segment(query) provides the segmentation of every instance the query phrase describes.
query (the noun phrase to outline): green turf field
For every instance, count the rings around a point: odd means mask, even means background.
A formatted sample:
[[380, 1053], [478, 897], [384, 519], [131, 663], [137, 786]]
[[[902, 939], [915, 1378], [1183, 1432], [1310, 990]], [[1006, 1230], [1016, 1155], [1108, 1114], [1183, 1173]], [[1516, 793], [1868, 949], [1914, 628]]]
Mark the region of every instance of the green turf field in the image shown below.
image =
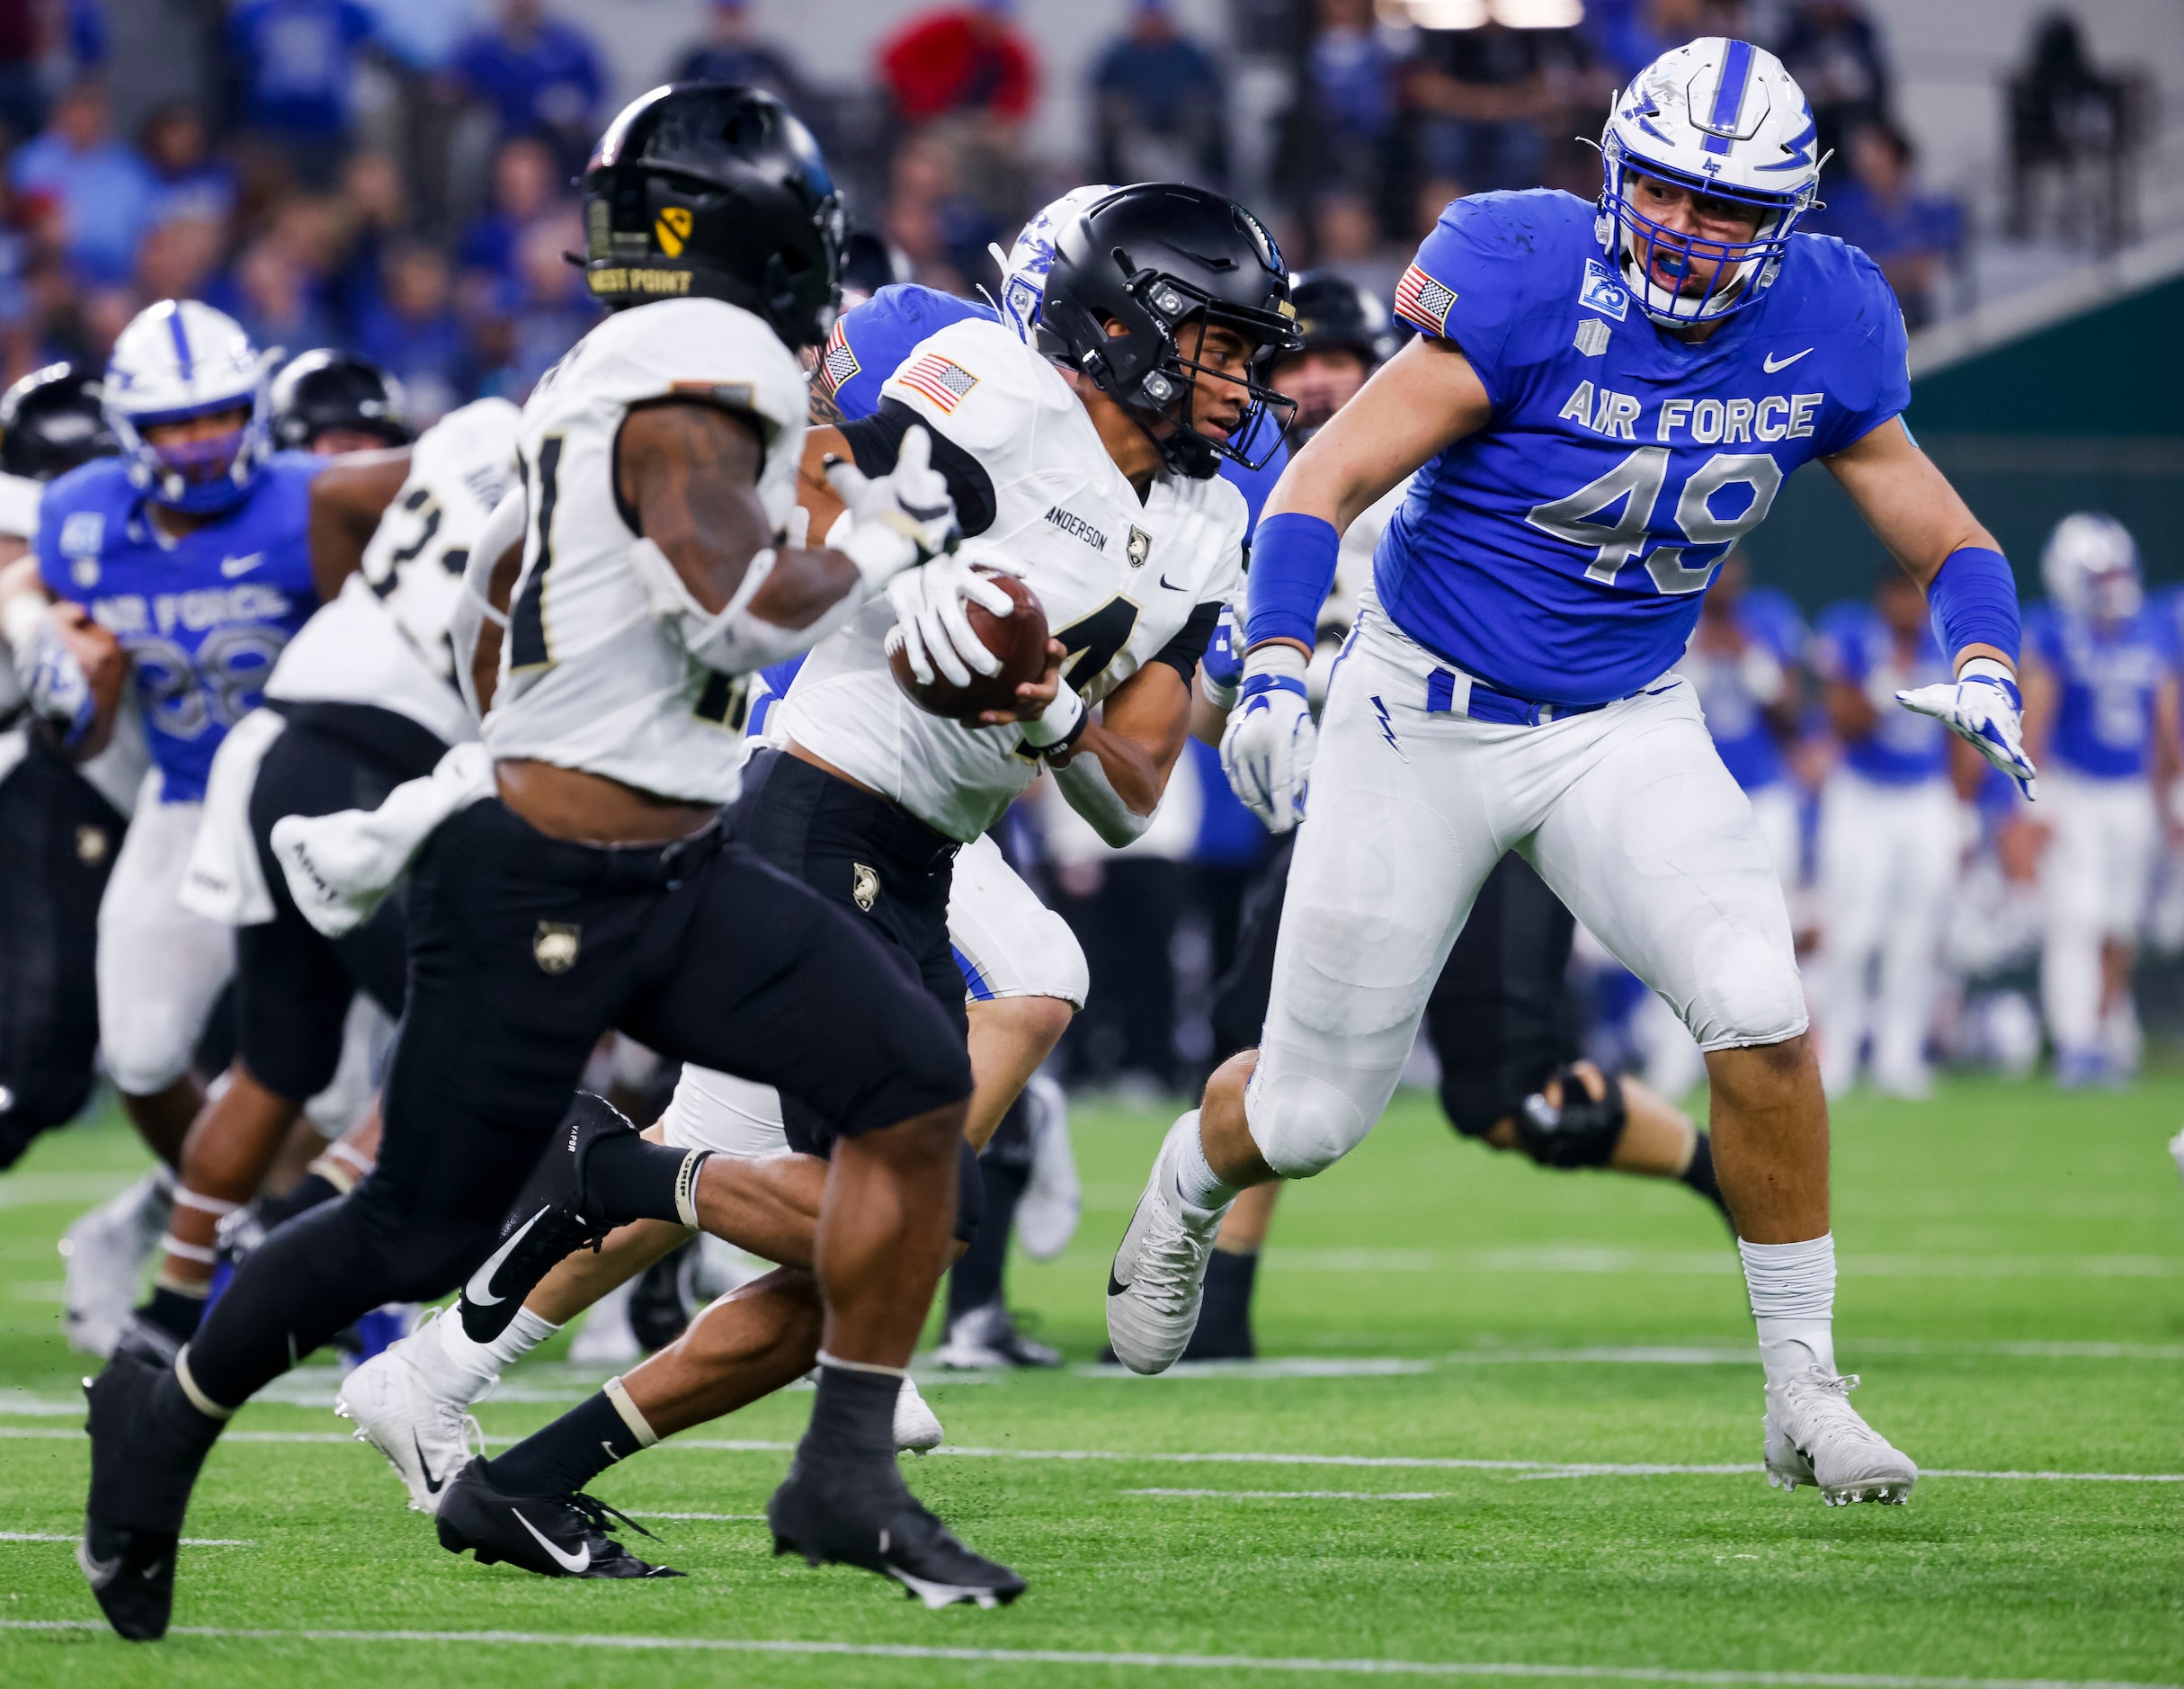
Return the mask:
[[[1262, 1276], [1259, 1368], [1146, 1381], [1094, 1372], [1105, 1262], [1167, 1116], [1081, 1111], [1076, 1134], [1089, 1202], [1079, 1240], [1058, 1263], [1015, 1269], [1012, 1294], [1078, 1364], [1060, 1374], [932, 1384], [952, 1450], [916, 1463], [912, 1482], [972, 1540], [1029, 1576], [1030, 1594], [1006, 1612], [929, 1613], [866, 1575], [774, 1560], [759, 1515], [810, 1403], [794, 1393], [652, 1452], [599, 1481], [604, 1498], [648, 1519], [687, 1581], [636, 1585], [548, 1581], [443, 1555], [383, 1465], [327, 1411], [334, 1373], [310, 1366], [240, 1417], [200, 1487], [183, 1562], [174, 1636], [154, 1652], [107, 1636], [72, 1561], [86, 1470], [75, 1358], [57, 1336], [59, 1229], [139, 1164], [130, 1139], [111, 1125], [49, 1137], [0, 1190], [0, 1684], [581, 1684], [637, 1672], [647, 1684], [1252, 1683], [1401, 1676], [1689, 1683], [1801, 1682], [1866, 1689], [1939, 1678], [2184, 1683], [2184, 1192], [2162, 1144], [2184, 1120], [2184, 1080], [2167, 1077], [2121, 1097], [1957, 1082], [1927, 1107], [1856, 1100], [1836, 1114], [1841, 1362], [1867, 1377], [1857, 1404], [1929, 1470], [1909, 1507], [1823, 1508], [1812, 1489], [1785, 1497], [1757, 1474], [1761, 1397], [1734, 1256], [1721, 1222], [1680, 1187], [1546, 1172], [1453, 1141], [1424, 1099], [1405, 1098], [1359, 1154], [1286, 1199]], [[597, 1381], [551, 1363], [519, 1368], [480, 1416], [496, 1439], [537, 1425]]]

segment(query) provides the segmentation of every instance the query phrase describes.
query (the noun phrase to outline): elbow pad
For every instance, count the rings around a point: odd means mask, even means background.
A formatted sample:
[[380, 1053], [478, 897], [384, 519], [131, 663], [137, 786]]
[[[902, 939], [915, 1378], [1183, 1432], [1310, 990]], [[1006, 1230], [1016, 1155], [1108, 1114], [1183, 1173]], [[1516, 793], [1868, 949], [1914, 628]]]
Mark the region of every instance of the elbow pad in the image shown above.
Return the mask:
[[795, 630], [770, 622], [753, 614], [749, 607], [779, 561], [777, 550], [770, 547], [752, 556], [735, 594], [721, 611], [709, 613], [698, 603], [677, 571], [655, 542], [646, 538], [632, 547], [633, 564], [655, 616], [673, 628], [688, 656], [705, 666], [728, 675], [753, 673], [805, 652], [848, 620], [863, 601], [858, 594], [846, 594], [809, 626]]

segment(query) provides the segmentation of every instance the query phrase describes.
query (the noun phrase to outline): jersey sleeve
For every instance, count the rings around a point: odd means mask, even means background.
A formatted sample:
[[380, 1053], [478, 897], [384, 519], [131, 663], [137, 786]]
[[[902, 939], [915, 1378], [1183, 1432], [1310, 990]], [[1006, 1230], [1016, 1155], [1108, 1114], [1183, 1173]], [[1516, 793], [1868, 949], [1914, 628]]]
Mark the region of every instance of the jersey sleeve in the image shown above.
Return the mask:
[[1526, 196], [1493, 196], [1457, 199], [1446, 209], [1397, 284], [1394, 302], [1395, 315], [1426, 335], [1449, 339], [1459, 346], [1497, 406], [1503, 401], [1505, 388], [1499, 370], [1522, 282], [1522, 266], [1534, 243], [1523, 214], [1509, 202]]
[[1843, 246], [1849, 268], [1841, 308], [1851, 314], [1852, 326], [1845, 333], [1830, 384], [1840, 402], [1825, 407], [1816, 438], [1817, 455], [1827, 456], [1845, 449], [1908, 407], [1912, 398], [1908, 363], [1908, 335], [1899, 301], [1877, 266], [1862, 251]]
[[880, 397], [902, 403], [923, 424], [983, 461], [997, 481], [1028, 456], [1049, 385], [1074, 404], [1074, 398], [1057, 382], [1048, 382], [1045, 362], [996, 320], [971, 318], [949, 325], [919, 343], [883, 384]]
[[815, 385], [830, 396], [844, 417], [854, 420], [872, 414], [879, 404], [882, 385], [925, 339], [957, 321], [976, 318], [997, 320], [988, 308], [916, 283], [897, 283], [881, 289], [869, 299], [847, 311], [837, 320], [814, 376]]
[[749, 415], [759, 423], [769, 441], [804, 425], [809, 403], [802, 371], [794, 356], [760, 317], [719, 300], [691, 299], [663, 301], [619, 314], [593, 331], [548, 379], [574, 379], [583, 359], [582, 378], [626, 407], [660, 400], [685, 399], [707, 402]]

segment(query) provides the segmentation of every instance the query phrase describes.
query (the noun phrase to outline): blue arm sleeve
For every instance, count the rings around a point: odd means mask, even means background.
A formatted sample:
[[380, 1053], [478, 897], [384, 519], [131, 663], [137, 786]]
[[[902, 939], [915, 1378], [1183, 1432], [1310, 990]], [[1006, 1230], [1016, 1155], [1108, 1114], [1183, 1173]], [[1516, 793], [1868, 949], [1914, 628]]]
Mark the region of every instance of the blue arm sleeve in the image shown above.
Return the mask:
[[1291, 639], [1309, 650], [1314, 644], [1317, 615], [1333, 584], [1340, 542], [1333, 525], [1321, 518], [1298, 513], [1284, 513], [1261, 520], [1255, 534], [1247, 584], [1246, 647], [1271, 639]]
[[1951, 553], [1936, 575], [1927, 592], [1936, 639], [1952, 662], [1964, 648], [1972, 644], [1989, 644], [2005, 652], [2014, 666], [2019, 659], [2021, 630], [2019, 610], [2013, 572], [2002, 554], [1989, 548], [1965, 546]]

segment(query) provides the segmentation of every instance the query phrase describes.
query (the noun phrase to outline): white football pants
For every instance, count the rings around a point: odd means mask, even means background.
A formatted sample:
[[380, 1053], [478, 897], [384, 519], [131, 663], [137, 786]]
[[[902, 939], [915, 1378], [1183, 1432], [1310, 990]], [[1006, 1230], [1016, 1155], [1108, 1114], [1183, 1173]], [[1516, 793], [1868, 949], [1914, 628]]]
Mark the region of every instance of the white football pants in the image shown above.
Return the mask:
[[[1925, 1046], [1937, 995], [1941, 934], [1961, 853], [1961, 809], [1948, 781], [1940, 777], [1897, 785], [1874, 782], [1846, 768], [1833, 773], [1823, 793], [1819, 842], [1822, 942], [1814, 961], [1814, 1003], [1822, 1035], [1821, 1065], [1823, 1085], [1830, 1095], [1841, 1095], [1857, 1079], [1862, 1042], [1871, 1032], [1875, 1078], [1886, 1087], [1915, 1090], [1926, 1081]], [[1878, 991], [1868, 984], [1877, 960]]]
[[2049, 772], [2041, 778], [2037, 816], [2054, 829], [2042, 864], [2044, 924], [2040, 992], [2049, 1033], [2058, 1051], [2090, 1052], [2101, 1043], [2102, 947], [2105, 940], [2136, 943], [2144, 924], [2155, 859], [2159, 823], [2151, 783], [2144, 779], [2095, 779]]
[[1516, 849], [1609, 951], [1667, 1001], [1704, 1050], [1777, 1043], [1804, 1032], [1806, 1019], [1782, 888], [1750, 804], [1714, 751], [1692, 687], [1674, 675], [1631, 699], [1533, 727], [1470, 720], [1467, 677], [1454, 675], [1450, 710], [1428, 712], [1428, 676], [1450, 667], [1368, 609], [1333, 677], [1277, 947], [1271, 999], [1246, 1107], [1252, 1134], [1268, 1165], [1288, 1178], [1314, 1175], [1353, 1148], [1384, 1112], [1406, 1062], [1429, 996], [1484, 880], [1506, 850]]

